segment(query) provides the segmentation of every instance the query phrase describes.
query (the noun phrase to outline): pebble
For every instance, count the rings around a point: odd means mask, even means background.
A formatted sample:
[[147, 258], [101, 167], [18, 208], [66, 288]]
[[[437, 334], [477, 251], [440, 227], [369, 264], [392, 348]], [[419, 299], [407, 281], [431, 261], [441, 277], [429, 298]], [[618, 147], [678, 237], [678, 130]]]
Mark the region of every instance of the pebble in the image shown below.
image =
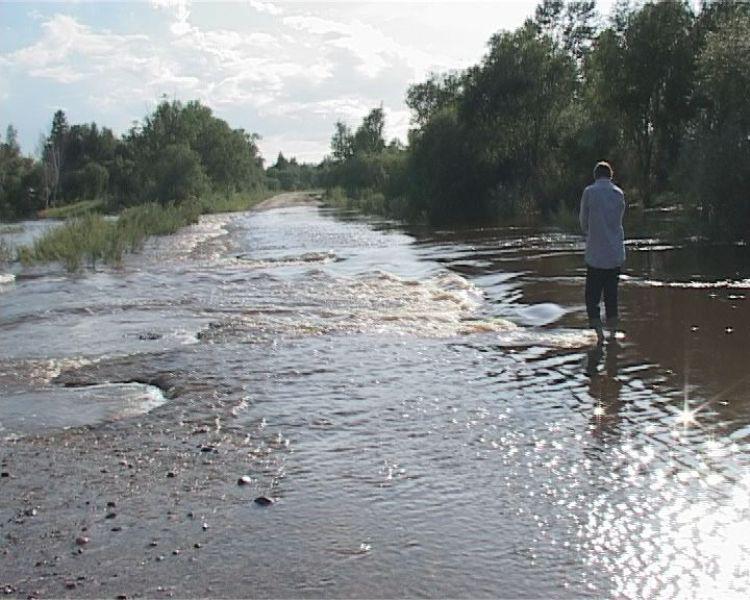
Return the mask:
[[274, 500], [266, 496], [258, 496], [260, 497], [255, 498], [254, 502], [259, 505], [262, 506], [268, 506], [274, 503]]
[[116, 527], [111, 528], [111, 531], [114, 532], [118, 532], [122, 531], [122, 527], [118, 526], [114, 526]]
[[149, 545], [152, 547], [154, 547], [158, 546], [158, 541], [154, 540], [152, 541], [151, 541]]
[[176, 473], [173, 471], [169, 471], [166, 476], [168, 477], [166, 478], [172, 478], [176, 477]]
[[2, 478], [6, 478], [10, 477], [10, 473], [6, 471], [4, 471], [0, 473], [0, 477]]
[[35, 508], [25, 509], [24, 514], [25, 516], [32, 517], [37, 515], [37, 509]]
[[194, 548], [198, 549], [202, 547], [203, 546], [199, 543], [195, 543], [194, 546]]
[[105, 516], [105, 519], [112, 519], [116, 518], [117, 514], [113, 512], [109, 513]]
[[203, 531], [205, 531], [209, 529], [209, 525], [205, 522], [204, 523], [203, 521], [202, 526]]
[[252, 482], [252, 478], [246, 475], [243, 475], [238, 479], [237, 484], [241, 486], [246, 485], [250, 485]]
[[65, 587], [68, 589], [75, 589], [77, 586], [76, 582], [72, 581], [69, 581], [65, 582]]
[[112, 508], [116, 507], [116, 503], [113, 501], [108, 501], [106, 505], [107, 507]]
[[164, 561], [165, 559], [164, 555], [158, 555], [155, 560], [158, 562]]
[[90, 538], [89, 538], [85, 536], [78, 536], [75, 541], [76, 545], [81, 546], [88, 544], [90, 542]]
[[180, 549], [176, 549], [174, 550], [173, 550], [172, 554], [175, 555], [179, 555], [181, 553]]

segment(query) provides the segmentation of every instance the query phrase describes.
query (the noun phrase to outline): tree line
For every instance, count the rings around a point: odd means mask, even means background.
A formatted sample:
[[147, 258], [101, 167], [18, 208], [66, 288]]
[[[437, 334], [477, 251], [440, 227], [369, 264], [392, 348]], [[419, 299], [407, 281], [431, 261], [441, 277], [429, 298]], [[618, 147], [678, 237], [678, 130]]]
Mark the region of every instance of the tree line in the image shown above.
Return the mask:
[[35, 159], [22, 155], [14, 126], [9, 125], [0, 147], [0, 218], [22, 218], [46, 209], [64, 206], [87, 200], [105, 200], [108, 209], [113, 210], [155, 202], [163, 205], [183, 203], [191, 199], [258, 191], [266, 186], [266, 176], [256, 143], [258, 136], [240, 129], [233, 129], [224, 121], [214, 116], [209, 108], [196, 101], [186, 103], [164, 100], [140, 122], [133, 125], [125, 135], [117, 138], [110, 129], [95, 124], [70, 124], [61, 109], [54, 114], [50, 131], [40, 142], [39, 158]]
[[746, 98], [750, 85], [750, 3], [737, 0], [704, 0], [697, 12], [684, 0], [649, 2], [636, 6], [625, 0], [618, 0], [609, 19], [601, 22], [593, 0], [542, 0], [533, 16], [515, 31], [501, 31], [490, 38], [482, 62], [463, 71], [430, 75], [427, 80], [409, 87], [405, 98], [413, 116], [407, 146], [383, 140], [384, 118], [382, 107], [373, 109], [354, 132], [343, 122], [336, 123], [329, 156], [320, 166], [321, 181], [329, 188], [342, 187], [348, 196], [368, 206], [400, 217], [425, 218], [434, 223], [487, 220], [523, 215], [547, 217], [576, 209], [582, 187], [590, 181], [593, 163], [604, 158], [612, 162], [629, 199], [645, 208], [677, 203], [714, 237], [746, 238], [750, 229], [750, 104]]

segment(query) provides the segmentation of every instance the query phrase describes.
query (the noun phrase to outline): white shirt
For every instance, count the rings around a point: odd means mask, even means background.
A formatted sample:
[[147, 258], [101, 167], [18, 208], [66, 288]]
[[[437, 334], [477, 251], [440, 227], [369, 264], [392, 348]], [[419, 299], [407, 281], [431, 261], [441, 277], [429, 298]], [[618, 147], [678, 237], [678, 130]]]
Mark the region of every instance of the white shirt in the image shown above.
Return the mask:
[[622, 190], [611, 182], [609, 178], [598, 178], [595, 183], [585, 188], [581, 200], [579, 219], [582, 231], [586, 238], [586, 246], [585, 259], [587, 265], [595, 268], [608, 269], [621, 267], [625, 260], [624, 233], [622, 223], [625, 207], [624, 194]]

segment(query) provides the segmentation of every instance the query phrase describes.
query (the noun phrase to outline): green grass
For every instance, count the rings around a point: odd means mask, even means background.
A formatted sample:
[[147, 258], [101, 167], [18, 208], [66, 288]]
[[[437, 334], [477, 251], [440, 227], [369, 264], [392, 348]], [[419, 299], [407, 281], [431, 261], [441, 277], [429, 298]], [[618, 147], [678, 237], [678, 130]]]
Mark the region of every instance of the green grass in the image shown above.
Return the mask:
[[0, 264], [5, 263], [9, 263], [15, 261], [16, 253], [12, 246], [4, 239], [0, 239]]
[[105, 206], [105, 202], [101, 199], [97, 200], [90, 200], [82, 201], [72, 204], [46, 209], [40, 212], [40, 217], [45, 218], [67, 219], [77, 217], [82, 217], [88, 214], [99, 213], [104, 212]]
[[19, 250], [19, 257], [25, 265], [53, 262], [59, 262], [70, 272], [76, 271], [87, 265], [96, 268], [97, 263], [120, 264], [125, 253], [139, 251], [148, 236], [169, 235], [183, 227], [197, 222], [201, 214], [221, 212], [231, 212], [247, 210], [273, 193], [264, 190], [249, 194], [213, 195], [197, 200], [163, 206], [155, 203], [144, 204], [124, 209], [117, 219], [108, 219], [91, 211], [70, 217], [65, 224], [53, 229], [40, 238], [30, 247], [24, 247]]

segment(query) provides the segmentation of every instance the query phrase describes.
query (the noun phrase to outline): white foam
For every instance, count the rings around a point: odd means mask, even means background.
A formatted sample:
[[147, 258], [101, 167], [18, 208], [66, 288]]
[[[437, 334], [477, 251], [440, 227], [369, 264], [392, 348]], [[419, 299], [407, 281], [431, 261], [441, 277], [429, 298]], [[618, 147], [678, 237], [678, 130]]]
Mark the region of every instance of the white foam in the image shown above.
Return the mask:
[[750, 289], [750, 279], [738, 280], [702, 281], [690, 281], [686, 282], [672, 281], [644, 280], [640, 280], [628, 278], [633, 284], [651, 287], [661, 287], [691, 289]]
[[0, 273], [0, 286], [5, 285], [11, 284], [15, 281], [16, 277], [14, 274], [4, 273]]

